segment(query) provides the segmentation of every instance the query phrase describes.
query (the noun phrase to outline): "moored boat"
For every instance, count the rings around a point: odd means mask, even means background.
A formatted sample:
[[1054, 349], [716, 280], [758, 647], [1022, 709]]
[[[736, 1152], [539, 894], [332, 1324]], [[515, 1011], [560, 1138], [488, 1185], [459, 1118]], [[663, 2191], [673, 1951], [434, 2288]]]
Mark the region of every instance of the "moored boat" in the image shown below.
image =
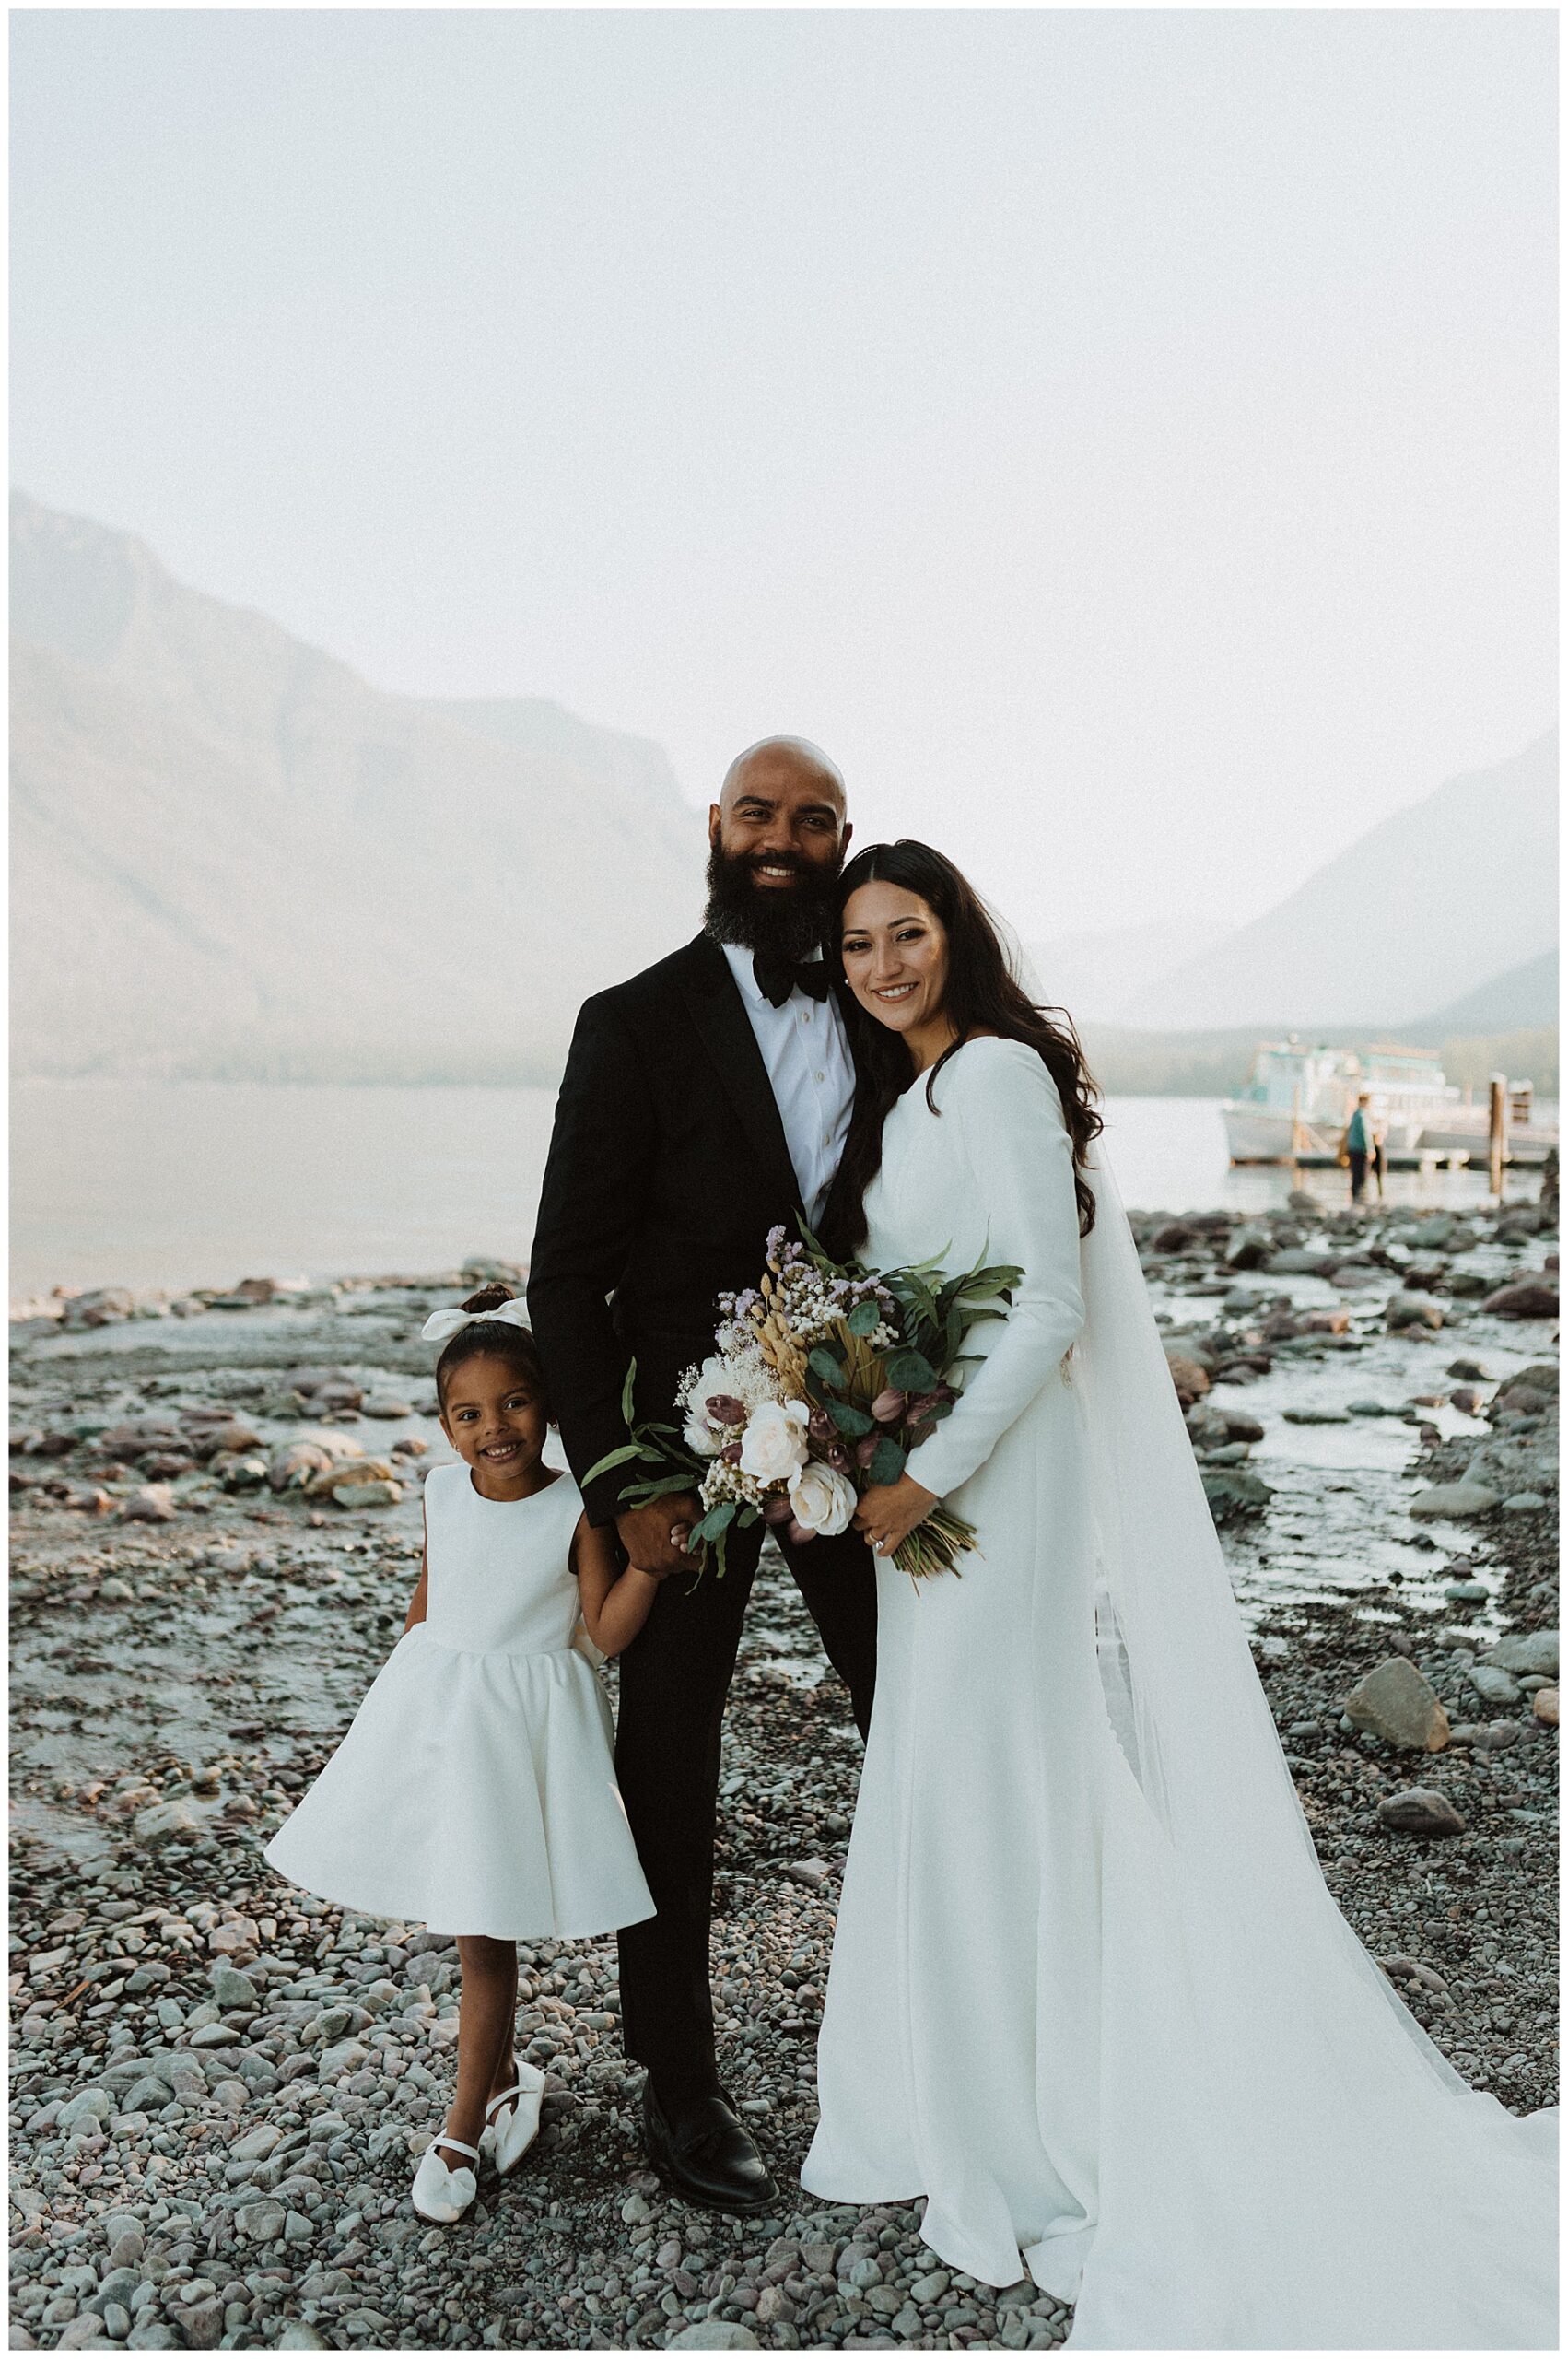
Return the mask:
[[[1259, 1045], [1248, 1090], [1222, 1107], [1231, 1164], [1335, 1165], [1339, 1159], [1340, 1136], [1361, 1093], [1367, 1093], [1374, 1129], [1382, 1136], [1389, 1168], [1418, 1168], [1426, 1164], [1486, 1162], [1489, 1149], [1489, 1107], [1466, 1103], [1460, 1088], [1448, 1082], [1435, 1050], [1386, 1044], [1357, 1051], [1305, 1044], [1293, 1034], [1284, 1041]], [[1531, 1082], [1510, 1082], [1505, 1160], [1512, 1164], [1539, 1164], [1558, 1143], [1558, 1124], [1536, 1108]]]

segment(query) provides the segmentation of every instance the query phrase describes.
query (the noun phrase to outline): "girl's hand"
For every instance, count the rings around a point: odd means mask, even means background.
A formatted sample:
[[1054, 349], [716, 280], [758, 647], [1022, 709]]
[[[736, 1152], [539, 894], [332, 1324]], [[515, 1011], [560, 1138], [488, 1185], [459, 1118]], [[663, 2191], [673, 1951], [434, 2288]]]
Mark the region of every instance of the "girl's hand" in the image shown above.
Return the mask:
[[922, 1522], [937, 1504], [937, 1496], [925, 1489], [906, 1472], [892, 1485], [873, 1485], [862, 1496], [854, 1519], [855, 1527], [869, 1540], [874, 1553], [890, 1557], [909, 1533]]

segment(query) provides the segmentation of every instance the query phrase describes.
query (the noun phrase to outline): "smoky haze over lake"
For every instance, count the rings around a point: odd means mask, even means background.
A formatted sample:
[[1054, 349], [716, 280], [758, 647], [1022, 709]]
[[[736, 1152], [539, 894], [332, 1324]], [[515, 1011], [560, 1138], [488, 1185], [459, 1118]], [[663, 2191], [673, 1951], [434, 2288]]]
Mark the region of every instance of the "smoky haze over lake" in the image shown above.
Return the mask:
[[[527, 1260], [556, 1099], [551, 1088], [369, 1087], [40, 1081], [12, 1086], [12, 1299], [19, 1302], [60, 1285], [180, 1288], [231, 1285], [243, 1276], [414, 1274], [458, 1266], [470, 1256]], [[1109, 1150], [1128, 1203], [1179, 1211], [1227, 1203], [1246, 1211], [1282, 1203], [1293, 1176], [1284, 1170], [1228, 1171], [1217, 1103], [1193, 1097], [1111, 1099], [1106, 1108]], [[1484, 1173], [1392, 1175], [1389, 1202], [1458, 1205], [1485, 1195]], [[1310, 1183], [1326, 1204], [1344, 1197], [1345, 1175], [1318, 1171]], [[1539, 1180], [1526, 1173], [1511, 1179], [1511, 1192], [1533, 1196]]]

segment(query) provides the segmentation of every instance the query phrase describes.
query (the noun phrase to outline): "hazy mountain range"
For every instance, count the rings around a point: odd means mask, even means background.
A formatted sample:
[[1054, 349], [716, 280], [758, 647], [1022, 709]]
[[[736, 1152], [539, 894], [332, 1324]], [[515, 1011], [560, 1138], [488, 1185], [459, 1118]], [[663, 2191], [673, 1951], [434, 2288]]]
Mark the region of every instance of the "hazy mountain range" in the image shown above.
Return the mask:
[[[580, 998], [674, 945], [696, 925], [702, 898], [704, 828], [657, 745], [588, 722], [543, 699], [432, 700], [385, 694], [266, 619], [181, 586], [139, 540], [15, 496], [11, 504], [13, 1056], [18, 1073], [315, 1080], [526, 1079], [556, 1074]], [[1384, 822], [1261, 919], [1231, 931], [1193, 919], [1029, 945], [1041, 993], [1071, 1007], [1105, 1043], [1164, 1037], [1192, 1087], [1222, 1032], [1394, 1027], [1439, 1046], [1457, 1033], [1504, 1034], [1556, 1024], [1556, 734], [1492, 769], [1455, 779]], [[1194, 1064], [1177, 1035], [1206, 1043]]]
[[13, 1045], [18, 1071], [307, 1079], [547, 1078], [558, 1069], [579, 999], [659, 955], [694, 928], [701, 910], [704, 831], [659, 748], [534, 700], [442, 704], [386, 695], [266, 619], [183, 588], [140, 541], [14, 498], [12, 505]]
[[[1091, 1021], [1182, 1033], [1248, 1025], [1264, 1029], [1403, 1028], [1455, 1017], [1451, 1029], [1499, 1030], [1554, 1022], [1557, 927], [1557, 734], [1551, 731], [1509, 761], [1448, 780], [1431, 794], [1392, 815], [1260, 918], [1235, 930], [1201, 924], [1069, 937], [1030, 946], [1030, 961], [1045, 990]], [[1474, 998], [1476, 1023], [1457, 1021], [1460, 1003]]]

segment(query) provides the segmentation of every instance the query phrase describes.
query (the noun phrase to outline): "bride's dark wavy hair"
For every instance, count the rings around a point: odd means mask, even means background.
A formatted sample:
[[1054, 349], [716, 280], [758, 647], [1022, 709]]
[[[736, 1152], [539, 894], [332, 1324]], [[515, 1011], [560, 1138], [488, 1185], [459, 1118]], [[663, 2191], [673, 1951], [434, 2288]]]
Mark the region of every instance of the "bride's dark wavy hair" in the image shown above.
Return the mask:
[[[943, 1005], [956, 1028], [956, 1039], [930, 1068], [926, 1079], [927, 1102], [936, 1113], [933, 1084], [949, 1057], [977, 1031], [1024, 1042], [1038, 1054], [1056, 1083], [1072, 1149], [1080, 1232], [1086, 1236], [1095, 1221], [1094, 1197], [1083, 1175], [1087, 1146], [1104, 1127], [1093, 1101], [1097, 1093], [1071, 1016], [1063, 1009], [1036, 1005], [1016, 979], [996, 923], [977, 893], [950, 860], [924, 843], [907, 839], [871, 847], [847, 863], [839, 883], [839, 917], [855, 891], [872, 882], [891, 883], [924, 901], [944, 928], [949, 959]], [[837, 1259], [852, 1254], [867, 1236], [864, 1194], [881, 1165], [883, 1121], [892, 1107], [911, 1085], [911, 1056], [901, 1036], [872, 1018], [851, 995], [848, 1019], [857, 1073], [856, 1093], [845, 1150], [820, 1226], [823, 1244]]]

